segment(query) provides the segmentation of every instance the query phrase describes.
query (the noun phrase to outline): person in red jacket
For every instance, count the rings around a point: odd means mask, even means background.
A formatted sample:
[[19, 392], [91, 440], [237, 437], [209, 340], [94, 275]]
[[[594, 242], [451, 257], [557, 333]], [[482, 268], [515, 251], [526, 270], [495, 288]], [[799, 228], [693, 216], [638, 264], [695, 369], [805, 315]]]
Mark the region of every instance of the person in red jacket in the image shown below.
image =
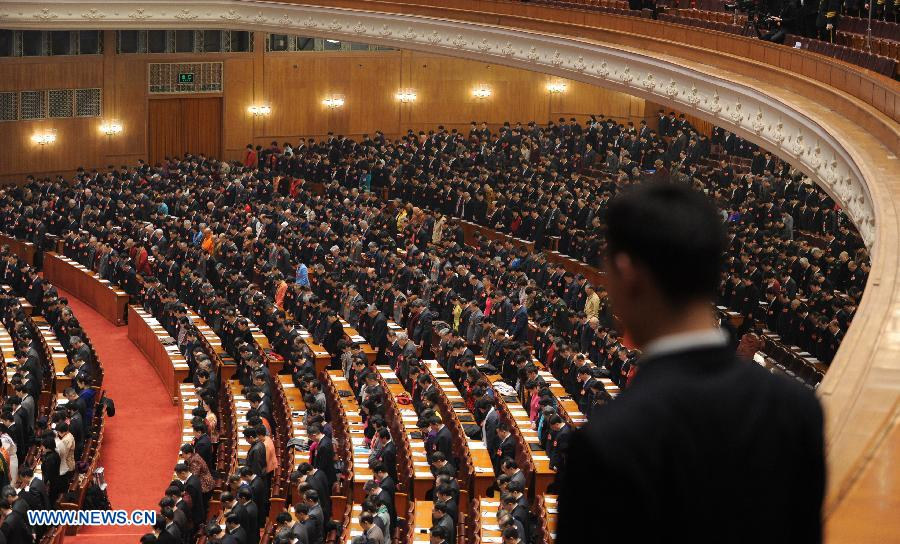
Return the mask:
[[243, 166], [247, 168], [257, 168], [258, 164], [258, 156], [252, 144], [247, 144], [245, 155], [243, 161]]

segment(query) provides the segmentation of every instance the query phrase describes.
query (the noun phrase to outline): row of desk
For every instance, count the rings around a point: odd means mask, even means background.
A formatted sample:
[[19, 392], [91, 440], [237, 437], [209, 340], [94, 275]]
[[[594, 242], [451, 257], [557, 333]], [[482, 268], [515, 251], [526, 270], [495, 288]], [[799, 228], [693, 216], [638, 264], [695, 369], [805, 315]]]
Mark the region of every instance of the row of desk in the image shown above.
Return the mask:
[[[6, 379], [3, 385], [4, 390], [14, 374], [14, 369], [10, 363], [15, 362], [16, 358], [15, 345], [11, 336], [2, 321], [0, 321], [0, 356], [2, 356], [2, 361], [3, 369], [6, 375]], [[4, 395], [11, 395], [12, 391], [3, 391]]]
[[555, 477], [555, 472], [550, 467], [550, 459], [540, 442], [537, 432], [533, 427], [528, 413], [519, 402], [518, 397], [514, 396], [506, 397], [497, 391], [496, 384], [503, 382], [501, 375], [488, 375], [487, 378], [494, 388], [499, 411], [506, 414], [507, 418], [512, 420], [514, 434], [518, 435], [524, 443], [524, 449], [520, 441], [519, 446], [525, 459], [530, 461], [530, 464], [533, 468], [533, 486], [534, 494], [544, 494]]
[[[483, 498], [479, 500], [477, 526], [476, 532], [480, 541], [485, 544], [501, 544], [503, 540], [498, 518], [501, 512], [500, 501], [496, 499]], [[535, 512], [541, 521], [543, 544], [550, 544], [555, 541], [558, 512], [558, 496], [546, 494], [536, 497]]]
[[32, 323], [40, 338], [43, 347], [48, 358], [49, 364], [54, 374], [56, 391], [50, 393], [60, 393], [72, 385], [72, 377], [66, 375], [64, 371], [69, 363], [68, 357], [62, 345], [58, 340], [51, 326], [43, 317], [37, 316], [31, 318]]
[[[395, 373], [389, 366], [375, 366], [382, 386], [387, 396], [387, 402], [396, 409], [402, 427], [408, 440], [413, 468], [413, 474], [411, 474], [412, 488], [412, 497], [416, 500], [424, 500], [427, 492], [433, 486], [434, 478], [429, 465], [423, 438], [415, 438], [412, 433], [419, 434], [418, 421], [418, 415], [411, 404], [399, 404], [396, 400], [399, 395], [407, 393], [404, 387]], [[400, 455], [398, 451], [398, 460]]]
[[320, 374], [329, 384], [339, 405], [332, 408], [340, 411], [339, 418], [346, 431], [351, 453], [350, 457], [344, 460], [352, 477], [352, 499], [354, 503], [358, 503], [365, 499], [364, 485], [374, 477], [368, 463], [369, 448], [364, 434], [365, 424], [362, 419], [360, 407], [349, 383], [340, 370], [329, 370]]
[[[284, 438], [285, 445], [290, 439], [301, 439], [304, 443], [308, 441], [308, 434], [303, 422], [306, 412], [306, 408], [302, 393], [293, 382], [292, 377], [288, 375], [276, 375], [279, 381], [289, 408], [287, 424], [291, 427], [285, 430], [286, 435]], [[294, 467], [308, 460], [309, 453], [295, 448], [292, 450], [293, 454]]]
[[180, 399], [180, 386], [188, 376], [189, 368], [187, 361], [180, 352], [176, 343], [169, 335], [157, 319], [140, 307], [132, 305], [128, 307], [128, 337], [144, 354], [156, 371], [167, 391], [171, 394], [173, 404], [177, 404]]
[[351, 342], [360, 345], [361, 349], [368, 360], [369, 364], [374, 364], [377, 356], [376, 352], [366, 340], [353, 326], [346, 322], [343, 318], [338, 318], [341, 324], [345, 335], [350, 338]]
[[34, 265], [34, 258], [38, 248], [33, 243], [15, 238], [5, 234], [0, 234], [0, 245], [5, 245], [9, 246], [11, 252], [24, 262], [30, 266]]
[[[435, 359], [424, 361], [425, 371], [431, 374], [437, 391], [443, 398], [453, 417], [458, 421], [461, 429], [463, 424], [475, 424], [474, 417], [465, 405], [465, 400], [461, 395], [455, 385], [446, 372]], [[481, 497], [487, 495], [487, 489], [493, 484], [495, 476], [491, 459], [484, 440], [470, 438], [466, 433], [462, 432], [462, 439], [473, 470], [473, 497]]]
[[107, 280], [101, 279], [97, 273], [63, 255], [52, 252], [47, 252], [44, 257], [43, 266], [44, 278], [55, 286], [68, 292], [91, 307], [113, 324], [119, 326], [124, 325], [129, 298], [128, 294], [112, 284]]
[[[485, 239], [512, 243], [515, 247], [526, 250], [529, 254], [535, 252], [535, 242], [519, 238], [485, 227], [469, 221], [460, 220], [459, 223], [463, 231], [465, 242], [470, 245], [474, 245], [474, 237], [476, 233]], [[574, 274], [582, 274], [592, 284], [596, 286], [604, 285], [605, 279], [602, 271], [580, 260], [558, 252], [554, 249], [544, 249], [543, 254], [549, 263], [561, 264], [568, 271]], [[550, 238], [548, 236], [548, 246], [552, 245]]]

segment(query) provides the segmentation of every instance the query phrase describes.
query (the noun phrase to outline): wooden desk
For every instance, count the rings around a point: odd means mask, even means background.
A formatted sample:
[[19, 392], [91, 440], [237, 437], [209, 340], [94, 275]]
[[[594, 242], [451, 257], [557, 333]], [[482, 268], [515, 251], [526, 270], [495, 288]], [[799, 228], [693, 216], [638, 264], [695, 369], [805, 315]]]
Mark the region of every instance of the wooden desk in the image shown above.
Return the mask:
[[[489, 453], [484, 441], [471, 438], [462, 431], [462, 435], [474, 474], [472, 485], [472, 498], [486, 497], [487, 489], [495, 481], [495, 475]], [[452, 410], [451, 416], [455, 418], [460, 424], [460, 428], [464, 424], [475, 424], [474, 417], [465, 405], [465, 400], [453, 382], [436, 360], [426, 360], [424, 366], [426, 371], [432, 375], [437, 390]]]
[[44, 277], [57, 287], [66, 291], [90, 306], [112, 323], [118, 326], [124, 325], [129, 296], [123, 291], [112, 285], [109, 281], [101, 279], [97, 274], [78, 263], [62, 255], [47, 251], [44, 258]]
[[[224, 382], [223, 386], [228, 387], [234, 400], [235, 412], [235, 421], [237, 429], [243, 428], [247, 423], [247, 412], [252, 408], [250, 403], [243, 394], [243, 388], [238, 380], [232, 380], [228, 382]], [[241, 460], [246, 460], [247, 455], [251, 446], [241, 432], [238, 431], [236, 447], [237, 457]]]
[[220, 370], [220, 376], [224, 383], [233, 378], [236, 372], [236, 364], [233, 358], [227, 353], [222, 344], [221, 340], [212, 328], [197, 314], [191, 308], [186, 308], [188, 317], [197, 330], [201, 341], [208, 354]]
[[541, 521], [541, 526], [543, 541], [544, 544], [552, 544], [556, 539], [558, 512], [558, 497], [554, 495], [537, 496], [535, 508], [535, 512]]
[[359, 345], [366, 356], [369, 364], [374, 364], [377, 356], [376, 352], [363, 336], [354, 328], [342, 318], [338, 318], [343, 328], [343, 332], [349, 337], [352, 342]]
[[[506, 398], [495, 391], [499, 410], [515, 424], [514, 434], [520, 434], [526, 446], [522, 454], [531, 459], [534, 468], [533, 479], [531, 486], [535, 494], [545, 494], [547, 488], [553, 481], [556, 473], [550, 467], [550, 458], [540, 445], [540, 441], [537, 432], [532, 427], [531, 421], [527, 412], [519, 402], [517, 397]], [[503, 381], [500, 375], [487, 375], [488, 380], [493, 384]]]
[[8, 363], [16, 361], [15, 346], [11, 336], [2, 321], [0, 321], [0, 358], [0, 362], [6, 375], [6, 379], [3, 384], [3, 386], [0, 390], [4, 395], [9, 395], [13, 393], [6, 389], [14, 373], [14, 368]]
[[[410, 525], [411, 542], [430, 542], [430, 535], [429, 531], [433, 524], [432, 519], [432, 515], [435, 504], [431, 501], [421, 500], [415, 500], [415, 517], [413, 521]], [[462, 527], [455, 528], [460, 535]]]
[[48, 362], [54, 373], [55, 379], [55, 391], [49, 392], [55, 394], [60, 393], [72, 385], [72, 377], [65, 375], [64, 370], [69, 363], [68, 357], [61, 343], [58, 341], [52, 328], [43, 317], [32, 317], [32, 322], [41, 338], [41, 342], [46, 350], [48, 358]]
[[170, 336], [155, 318], [141, 308], [133, 305], [128, 307], [128, 338], [142, 351], [153, 366], [167, 390], [172, 396], [173, 405], [180, 401], [180, 385], [187, 377], [189, 370], [187, 362], [180, 352], [175, 344], [164, 346], [162, 341]]
[[500, 503], [499, 499], [491, 499], [481, 498], [479, 501], [479, 520], [480, 532], [479, 530], [480, 542], [487, 544], [500, 544], [502, 541], [502, 533], [498, 524], [497, 515], [500, 508]]
[[331, 365], [332, 358], [331, 355], [323, 346], [316, 344], [311, 335], [306, 329], [298, 326], [300, 332], [300, 336], [312, 352], [317, 375], [321, 375], [321, 373], [326, 371]]
[[[467, 221], [458, 220], [463, 231], [465, 242], [470, 245], [474, 245], [474, 237], [476, 233], [489, 240], [496, 240], [504, 242], [511, 242], [517, 248], [524, 249], [530, 253], [534, 253], [534, 242], [522, 239]], [[605, 281], [603, 272], [596, 268], [582, 261], [549, 249], [544, 248], [543, 253], [549, 263], [555, 263], [562, 264], [566, 270], [574, 274], [583, 274], [592, 285], [604, 285]]]
[[17, 239], [5, 234], [0, 234], [0, 245], [8, 245], [13, 254], [30, 266], [34, 266], [34, 257], [37, 250], [36, 246], [33, 243]]
[[365, 425], [362, 420], [359, 404], [348, 382], [339, 370], [329, 370], [321, 374], [331, 383], [336, 395], [339, 408], [343, 415], [352, 454], [347, 461], [349, 469], [353, 475], [353, 503], [361, 503], [365, 499], [364, 484], [373, 479], [373, 474], [368, 464], [368, 456], [369, 450], [366, 443], [364, 432]]
[[411, 477], [413, 492], [411, 497], [416, 500], [424, 500], [426, 492], [433, 487], [434, 477], [431, 472], [424, 445], [424, 440], [420, 438], [413, 438], [410, 433], [419, 431], [417, 425], [418, 417], [412, 405], [401, 405], [396, 402], [397, 396], [407, 392], [390, 366], [376, 366], [382, 386], [385, 390], [388, 402], [395, 407], [401, 418], [401, 423], [409, 442], [413, 467], [413, 473]]
[[[306, 412], [306, 408], [300, 391], [294, 384], [291, 376], [285, 375], [278, 375], [277, 377], [282, 387], [290, 409], [289, 420], [291, 428], [282, 430], [285, 434], [283, 441], [285, 443], [292, 438], [308, 441], [308, 436], [306, 428], [303, 422], [303, 418]], [[309, 459], [309, 452], [302, 451], [294, 447], [293, 452], [293, 469]]]

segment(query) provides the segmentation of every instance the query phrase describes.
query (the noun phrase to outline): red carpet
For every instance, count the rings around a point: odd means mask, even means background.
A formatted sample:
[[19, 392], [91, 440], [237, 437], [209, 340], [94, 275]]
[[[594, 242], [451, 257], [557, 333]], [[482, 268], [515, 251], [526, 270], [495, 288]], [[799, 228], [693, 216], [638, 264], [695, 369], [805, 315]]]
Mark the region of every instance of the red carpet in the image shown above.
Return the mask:
[[[180, 444], [181, 424], [179, 410], [173, 405], [159, 378], [142, 353], [127, 337], [127, 326], [116, 327], [78, 299], [60, 290], [60, 295], [68, 298], [71, 307], [91, 341], [103, 366], [105, 374], [102, 387], [116, 404], [116, 416], [107, 419], [106, 429], [101, 447], [101, 464], [105, 469], [109, 500], [113, 509], [158, 509], [157, 504], [170, 480]], [[111, 527], [83, 527], [77, 536], [64, 538], [66, 542], [112, 544], [133, 544], [139, 540], [139, 536], [150, 531], [149, 527]]]

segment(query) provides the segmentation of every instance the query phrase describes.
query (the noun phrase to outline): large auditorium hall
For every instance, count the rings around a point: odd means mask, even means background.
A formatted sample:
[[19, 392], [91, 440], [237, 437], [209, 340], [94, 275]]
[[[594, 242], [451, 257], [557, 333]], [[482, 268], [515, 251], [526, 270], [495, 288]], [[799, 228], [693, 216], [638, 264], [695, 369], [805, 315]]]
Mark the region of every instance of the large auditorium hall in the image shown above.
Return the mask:
[[888, 544], [900, 538], [900, 0], [104, 0], [0, 0], [0, 544], [571, 544], [635, 542]]

